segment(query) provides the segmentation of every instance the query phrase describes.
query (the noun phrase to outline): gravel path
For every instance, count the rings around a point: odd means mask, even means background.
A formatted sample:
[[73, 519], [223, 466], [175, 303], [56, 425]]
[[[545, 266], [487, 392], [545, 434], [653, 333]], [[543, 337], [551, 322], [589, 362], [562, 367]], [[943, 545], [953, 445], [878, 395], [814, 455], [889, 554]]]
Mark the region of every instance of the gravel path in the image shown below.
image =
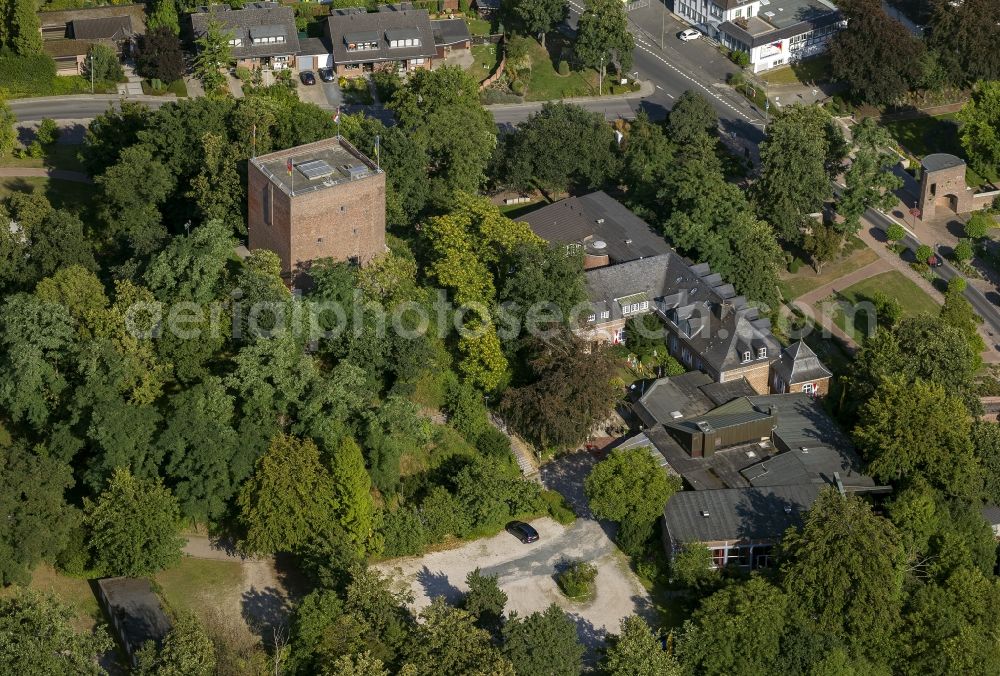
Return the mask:
[[17, 178], [36, 177], [49, 178], [89, 184], [93, 182], [91, 178], [82, 172], [58, 169], [37, 168], [27, 167], [8, 167], [6, 168], [0, 168], [0, 178]]

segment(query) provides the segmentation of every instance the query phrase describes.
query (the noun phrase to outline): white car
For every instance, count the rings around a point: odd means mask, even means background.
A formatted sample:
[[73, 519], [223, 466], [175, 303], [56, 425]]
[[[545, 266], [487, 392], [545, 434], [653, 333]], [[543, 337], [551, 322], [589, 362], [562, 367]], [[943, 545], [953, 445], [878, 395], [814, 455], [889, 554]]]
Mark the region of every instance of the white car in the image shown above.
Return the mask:
[[701, 33], [693, 28], [689, 28], [681, 32], [678, 36], [681, 41], [689, 41], [696, 40], [700, 37]]

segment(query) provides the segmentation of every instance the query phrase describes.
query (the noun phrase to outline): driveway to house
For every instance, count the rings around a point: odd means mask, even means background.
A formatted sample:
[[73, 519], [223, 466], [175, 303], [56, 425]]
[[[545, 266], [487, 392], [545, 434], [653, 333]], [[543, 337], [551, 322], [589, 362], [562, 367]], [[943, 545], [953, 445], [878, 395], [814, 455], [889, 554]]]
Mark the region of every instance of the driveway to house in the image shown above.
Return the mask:
[[[497, 576], [499, 585], [508, 595], [506, 613], [515, 611], [521, 616], [543, 610], [553, 602], [565, 610], [577, 626], [578, 634], [593, 658], [607, 633], [617, 633], [621, 619], [636, 613], [649, 617], [653, 614], [650, 597], [629, 568], [626, 559], [609, 537], [610, 528], [592, 519], [585, 504], [581, 504], [582, 482], [594, 462], [590, 454], [574, 454], [542, 467], [542, 477], [548, 487], [559, 487], [582, 516], [567, 528], [546, 517], [531, 522], [541, 535], [537, 542], [525, 545], [506, 532], [469, 543], [455, 549], [381, 563], [377, 567], [410, 587], [415, 597], [414, 608], [418, 610], [428, 605], [433, 597], [443, 596], [450, 602], [457, 602], [468, 588], [464, 581], [469, 572], [477, 568], [484, 574]], [[595, 597], [587, 603], [572, 603], [559, 591], [554, 578], [557, 568], [563, 561], [586, 560], [598, 568]]]

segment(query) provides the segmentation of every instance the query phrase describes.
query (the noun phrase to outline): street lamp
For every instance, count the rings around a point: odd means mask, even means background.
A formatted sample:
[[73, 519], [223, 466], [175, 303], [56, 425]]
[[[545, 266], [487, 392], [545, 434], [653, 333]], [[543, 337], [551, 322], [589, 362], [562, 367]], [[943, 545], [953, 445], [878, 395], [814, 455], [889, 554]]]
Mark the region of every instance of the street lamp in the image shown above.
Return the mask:
[[94, 93], [94, 59], [92, 51], [89, 55], [90, 63], [91, 86], [91, 90], [92, 96]]
[[599, 96], [603, 96], [604, 64], [605, 58], [602, 54], [599, 76]]

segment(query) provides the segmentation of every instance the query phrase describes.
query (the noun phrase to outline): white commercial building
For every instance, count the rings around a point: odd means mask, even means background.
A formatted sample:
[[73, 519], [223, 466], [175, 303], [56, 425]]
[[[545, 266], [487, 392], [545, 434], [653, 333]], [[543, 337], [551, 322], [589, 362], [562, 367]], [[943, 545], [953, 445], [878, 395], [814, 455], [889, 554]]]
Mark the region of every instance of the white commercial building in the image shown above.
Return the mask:
[[828, 0], [675, 0], [675, 12], [728, 48], [749, 53], [752, 72], [759, 72], [798, 61], [825, 51], [830, 38], [846, 25], [846, 21], [836, 7]]

